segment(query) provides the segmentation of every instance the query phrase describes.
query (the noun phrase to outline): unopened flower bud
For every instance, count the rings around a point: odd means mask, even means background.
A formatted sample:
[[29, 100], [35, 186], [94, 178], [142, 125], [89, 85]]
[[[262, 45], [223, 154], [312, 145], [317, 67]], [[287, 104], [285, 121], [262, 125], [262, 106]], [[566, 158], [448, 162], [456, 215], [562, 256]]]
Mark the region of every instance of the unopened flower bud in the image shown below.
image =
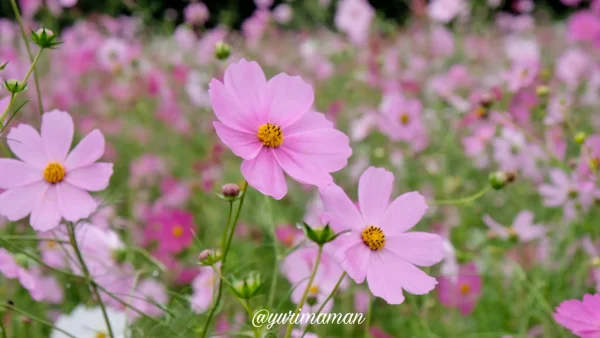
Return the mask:
[[489, 179], [490, 184], [493, 189], [498, 190], [499, 190], [503, 188], [508, 184], [513, 182], [516, 178], [516, 173], [514, 172], [494, 172], [490, 174]]
[[209, 266], [213, 265], [221, 260], [221, 256], [220, 251], [217, 250], [205, 249], [198, 256], [198, 260], [201, 265]]
[[257, 272], [251, 272], [247, 277], [240, 279], [235, 279], [232, 284], [232, 291], [239, 297], [243, 299], [249, 299], [255, 296], [258, 292], [262, 284], [261, 275]]
[[240, 189], [238, 185], [237, 184], [229, 183], [230, 184], [225, 184], [222, 188], [222, 194], [227, 197], [235, 197], [239, 195], [240, 191]]
[[307, 223], [303, 223], [304, 230], [306, 235], [308, 239], [320, 246], [332, 241], [336, 239], [341, 233], [335, 234], [329, 225], [322, 227], [310, 227]]
[[41, 28], [35, 32], [32, 32], [31, 38], [35, 44], [43, 48], [52, 48], [61, 43], [56, 41], [56, 36], [53, 31], [45, 28]]
[[541, 85], [536, 88], [536, 93], [538, 97], [542, 98], [548, 96], [548, 95], [550, 91], [549, 87], [544, 85]]
[[584, 132], [577, 132], [574, 137], [574, 141], [578, 144], [580, 145], [584, 143], [587, 137], [587, 134]]
[[306, 301], [307, 304], [311, 306], [315, 306], [313, 305], [317, 304], [318, 300], [316, 296], [309, 296]]
[[215, 48], [215, 57], [220, 60], [225, 60], [230, 56], [231, 52], [231, 48], [228, 44], [221, 41], [220, 41], [216, 43]]
[[6, 80], [4, 83], [4, 87], [10, 92], [14, 94], [19, 93], [23, 91], [27, 88], [27, 84], [21, 81], [13, 79], [14, 80]]

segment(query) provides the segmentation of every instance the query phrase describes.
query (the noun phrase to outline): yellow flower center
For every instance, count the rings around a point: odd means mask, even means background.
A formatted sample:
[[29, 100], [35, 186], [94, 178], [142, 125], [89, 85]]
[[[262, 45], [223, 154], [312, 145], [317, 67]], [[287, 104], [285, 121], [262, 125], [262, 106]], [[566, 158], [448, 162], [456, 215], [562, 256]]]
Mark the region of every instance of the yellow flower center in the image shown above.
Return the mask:
[[54, 249], [56, 246], [57, 245], [55, 241], [53, 240], [49, 240], [51, 241], [47, 241], [47, 248], [50, 249]]
[[172, 235], [177, 238], [181, 237], [183, 235], [184, 231], [183, 227], [181, 225], [177, 225], [173, 227], [171, 233], [172, 231]]
[[471, 289], [470, 285], [465, 283], [461, 285], [459, 289], [460, 294], [465, 295], [469, 293]]
[[107, 335], [106, 334], [102, 332], [98, 332], [97, 334], [96, 332], [96, 338], [107, 338]]
[[309, 290], [309, 293], [312, 295], [316, 295], [318, 294], [320, 290], [318, 286], [314, 285], [312, 285]]
[[60, 163], [56, 162], [50, 162], [46, 167], [43, 174], [45, 180], [49, 182], [50, 183], [55, 184], [61, 182], [64, 178], [66, 174], [66, 170], [65, 169]]
[[411, 120], [410, 116], [406, 113], [402, 113], [400, 117], [400, 121], [402, 125], [407, 125], [409, 124]]
[[361, 236], [364, 243], [373, 251], [377, 251], [382, 249], [385, 245], [385, 236], [383, 232], [378, 226], [370, 225], [362, 231]]
[[591, 264], [595, 267], [600, 267], [600, 257], [596, 256], [591, 259]]
[[270, 147], [279, 147], [282, 143], [284, 139], [282, 131], [280, 127], [271, 123], [267, 123], [260, 126], [257, 133], [258, 138], [265, 146]]

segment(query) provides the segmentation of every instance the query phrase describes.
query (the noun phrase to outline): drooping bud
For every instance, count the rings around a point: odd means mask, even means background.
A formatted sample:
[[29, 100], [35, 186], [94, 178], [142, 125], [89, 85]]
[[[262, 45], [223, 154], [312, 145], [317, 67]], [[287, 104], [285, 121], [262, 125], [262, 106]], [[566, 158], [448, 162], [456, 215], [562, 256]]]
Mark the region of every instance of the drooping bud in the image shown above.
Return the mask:
[[53, 48], [57, 45], [63, 43], [56, 41], [56, 36], [53, 31], [45, 28], [41, 28], [34, 32], [32, 30], [31, 38], [35, 44], [43, 48]]
[[211, 266], [215, 264], [221, 260], [221, 254], [219, 250], [204, 249], [198, 256], [198, 260], [201, 265], [207, 266]]
[[232, 202], [241, 197], [242, 192], [241, 191], [240, 187], [236, 184], [232, 183], [229, 183], [222, 186], [222, 189], [220, 194], [216, 194], [222, 199], [227, 201]]
[[10, 92], [14, 94], [16, 94], [22, 92], [27, 89], [27, 84], [19, 80], [18, 80], [12, 79], [14, 80], [6, 80], [4, 83], [4, 87]]
[[515, 172], [506, 172], [501, 171], [497, 172], [494, 172], [490, 174], [489, 179], [490, 184], [493, 189], [498, 190], [502, 189], [503, 188], [508, 184], [514, 182], [517, 176]]
[[257, 294], [259, 290], [262, 285], [261, 277], [259, 273], [254, 271], [247, 276], [241, 279], [234, 279], [232, 283], [232, 291], [239, 297], [243, 299], [249, 299], [253, 297]]
[[582, 131], [575, 133], [574, 139], [575, 143], [579, 144], [579, 145], [583, 144], [586, 140], [587, 138], [587, 134], [584, 132], [580, 132]]
[[230, 45], [222, 41], [220, 41], [216, 43], [215, 48], [215, 57], [220, 60], [225, 60], [229, 57], [231, 53], [231, 49]]

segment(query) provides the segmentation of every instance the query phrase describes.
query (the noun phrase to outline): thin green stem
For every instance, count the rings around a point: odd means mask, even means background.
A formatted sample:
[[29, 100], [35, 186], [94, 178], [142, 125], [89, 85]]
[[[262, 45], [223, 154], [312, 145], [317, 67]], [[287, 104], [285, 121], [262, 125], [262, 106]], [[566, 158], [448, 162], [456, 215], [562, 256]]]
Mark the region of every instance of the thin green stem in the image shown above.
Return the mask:
[[[0, 123], [4, 127], [5, 120], [8, 116], [10, 109], [18, 94], [14, 93], [11, 96], [9, 103], [0, 117]], [[27, 82], [31, 74], [35, 69], [35, 67], [43, 50], [44, 49], [40, 49], [40, 50], [37, 54], [33, 60], [31, 65], [22, 81], [23, 83]]]
[[1, 305], [2, 308], [18, 313], [34, 321], [39, 323], [50, 327], [57, 331], [58, 331], [69, 337], [74, 338], [78, 338], [63, 329], [62, 329], [45, 320], [30, 314], [26, 312], [25, 311], [15, 307], [7, 304], [3, 304], [5, 305]]
[[367, 318], [365, 323], [364, 334], [364, 338], [368, 338], [370, 337], [370, 333], [369, 331], [372, 314], [372, 308], [373, 300], [371, 294], [369, 293], [368, 307]]
[[491, 190], [491, 186], [487, 185], [481, 190], [473, 195], [458, 199], [448, 200], [434, 200], [428, 201], [432, 204], [441, 205], [454, 205], [467, 204], [472, 202], [478, 199], [483, 196], [488, 192]]
[[4, 323], [4, 312], [0, 312], [0, 329], [2, 334], [2, 338], [8, 338], [6, 330]]
[[[230, 227], [229, 225], [232, 213], [232, 203], [230, 203], [230, 207], [229, 212], [227, 223], [222, 242], [222, 246], [221, 250], [222, 252], [221, 267], [221, 273], [223, 273], [226, 265], [226, 260], [229, 249], [239, 218], [246, 196], [248, 192], [248, 186], [246, 182], [243, 183], [245, 188], [240, 199], [240, 203], [237, 210], [232, 223]], [[215, 299], [212, 307], [202, 332], [202, 338], [206, 338], [210, 324], [213, 318], [222, 296], [223, 283], [221, 279], [217, 291], [217, 295]], [[225, 241], [225, 237], [228, 239]]]
[[[19, 26], [20, 30], [26, 49], [29, 58], [33, 66], [34, 58], [30, 48], [28, 39], [22, 19], [20, 13], [19, 9], [15, 0], [10, 0], [15, 16]], [[38, 102], [39, 111], [41, 116], [44, 111], [43, 106], [42, 99], [37, 72], [35, 69], [33, 71], [35, 83]]]
[[[317, 256], [309, 280], [305, 289], [302, 297], [294, 313], [295, 314], [301, 310], [305, 303], [311, 288], [318, 269], [320, 263], [323, 250], [323, 245], [319, 245]], [[286, 331], [285, 338], [289, 338], [291, 335], [294, 324], [291, 320], [287, 327]]]
[[27, 241], [50, 242], [66, 244], [70, 244], [70, 242], [65, 240], [54, 239], [50, 238], [44, 238], [36, 236], [31, 236], [23, 235], [25, 236], [15, 235], [9, 235], [5, 236], [1, 236], [2, 239], [7, 241], [11, 240], [22, 241]]
[[[247, 313], [248, 311], [249, 320], [252, 321], [254, 313], [254, 311], [251, 305], [250, 300], [251, 299], [246, 299], [245, 301], [246, 305]], [[254, 337], [256, 338], [260, 338], [260, 329], [256, 327], [251, 323], [252, 328], [254, 333]]]
[[103, 315], [105, 323], [106, 323], [109, 336], [109, 338], [114, 338], [116, 337], [113, 332], [108, 316], [105, 305], [98, 290], [97, 284], [95, 282], [91, 277], [90, 273], [84, 260], [78, 245], [77, 242], [73, 223], [69, 222], [67, 225], [70, 241], [78, 260], [81, 265], [81, 268], [85, 278], [90, 286], [94, 295], [97, 299]]
[[[331, 292], [319, 308], [315, 314], [315, 318], [318, 318], [319, 315], [322, 311], [326, 305], [335, 295], [345, 277], [346, 277], [347, 273], [343, 272], [332, 291]], [[306, 335], [307, 331], [308, 331], [309, 325], [307, 325], [301, 337], [302, 338]]]

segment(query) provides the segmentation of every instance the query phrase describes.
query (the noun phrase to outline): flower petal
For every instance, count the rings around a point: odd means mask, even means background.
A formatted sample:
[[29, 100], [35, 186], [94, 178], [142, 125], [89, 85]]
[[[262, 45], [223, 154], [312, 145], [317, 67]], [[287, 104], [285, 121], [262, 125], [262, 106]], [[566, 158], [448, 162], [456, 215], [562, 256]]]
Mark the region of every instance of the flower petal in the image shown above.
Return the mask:
[[390, 197], [393, 186], [394, 177], [392, 173], [382, 168], [370, 167], [361, 175], [359, 182], [359, 189], [358, 193], [359, 203], [359, 208], [364, 219], [367, 225], [379, 225], [382, 217], [383, 217], [389, 204]]
[[256, 133], [262, 121], [256, 121], [252, 120], [251, 116], [245, 113], [244, 109], [239, 104], [236, 97], [226, 88], [224, 84], [214, 78], [210, 83], [209, 88], [209, 95], [211, 100], [211, 104], [217, 119], [227, 126], [233, 129], [250, 133]]
[[386, 236], [393, 236], [404, 232], [415, 226], [421, 219], [425, 213], [427, 205], [424, 197], [417, 192], [410, 192], [402, 195], [397, 198], [390, 204], [381, 220], [380, 224], [383, 229]]
[[73, 222], [89, 217], [97, 208], [98, 204], [94, 198], [87, 192], [66, 182], [62, 182], [56, 185], [58, 198], [58, 207], [62, 216], [67, 220]]
[[306, 160], [303, 154], [285, 150], [284, 148], [271, 149], [278, 162], [287, 174], [300, 183], [314, 185], [318, 187], [325, 186], [333, 182], [333, 178], [324, 170], [318, 167], [310, 161]]
[[12, 159], [4, 158], [0, 158], [0, 189], [9, 189], [28, 185], [43, 180], [43, 175], [42, 171], [24, 162]]
[[244, 113], [248, 115], [252, 120], [264, 123], [268, 122], [269, 115], [266, 108], [267, 84], [266, 78], [259, 64], [254, 61], [249, 62], [242, 58], [239, 62], [231, 64], [225, 72], [224, 79], [225, 86], [232, 95], [236, 96], [239, 104], [243, 109]]
[[11, 130], [7, 136], [7, 141], [8, 145], [12, 151], [19, 159], [38, 169], [43, 170], [48, 163], [48, 160], [42, 140], [38, 132], [32, 127], [26, 124], [20, 124], [16, 127], [11, 129]]
[[369, 288], [374, 295], [384, 299], [389, 304], [401, 304], [405, 298], [403, 295], [402, 289], [398, 282], [398, 271], [394, 271], [393, 267], [385, 263], [381, 253], [376, 254], [372, 254], [367, 274], [367, 280]]
[[24, 186], [7, 190], [0, 194], [0, 214], [6, 217], [11, 221], [16, 221], [25, 217], [31, 213], [36, 202], [44, 196], [46, 191], [51, 185], [43, 180], [38, 182]]
[[42, 118], [41, 137], [46, 150], [46, 154], [49, 161], [64, 163], [65, 160], [72, 143], [74, 131], [74, 125], [73, 120], [69, 114], [58, 110], [43, 114]]
[[270, 111], [269, 122], [275, 123], [283, 129], [301, 119], [309, 110], [313, 104], [314, 100], [314, 93], [312, 87], [301, 79], [299, 76], [290, 76], [284, 73], [280, 73], [268, 81], [268, 99], [270, 103]]
[[372, 255], [375, 256], [379, 256], [386, 272], [387, 276], [380, 276], [385, 279], [387, 278], [390, 284], [398, 286], [410, 293], [420, 295], [425, 294], [434, 289], [437, 282], [435, 278], [429, 276], [424, 272], [415, 266], [401, 259], [400, 259], [389, 251], [383, 250], [378, 252], [378, 255]]
[[49, 185], [42, 197], [34, 204], [30, 219], [30, 223], [35, 230], [40, 231], [48, 231], [58, 226], [61, 220], [61, 217], [58, 206], [57, 185]]
[[263, 148], [255, 158], [251, 160], [245, 160], [242, 162], [241, 169], [243, 175], [249, 184], [265, 195], [271, 196], [278, 200], [284, 197], [287, 192], [287, 185], [280, 165], [277, 161], [271, 149]]
[[246, 160], [250, 160], [256, 157], [262, 148], [263, 146], [255, 133], [253, 134], [233, 129], [218, 121], [214, 121], [213, 124], [218, 135], [222, 142], [226, 145], [238, 156]]
[[352, 152], [349, 139], [345, 134], [338, 130], [331, 128], [324, 128], [320, 129], [307, 131], [289, 136], [284, 132], [285, 139], [281, 148], [290, 151], [301, 153], [304, 158], [320, 168], [328, 172], [335, 172], [345, 167]]
[[356, 283], [362, 283], [368, 273], [371, 254], [371, 250], [364, 244], [358, 233], [354, 232], [347, 235], [341, 235], [335, 242], [341, 241], [339, 248], [335, 253], [336, 258], [342, 267]]
[[93, 163], [93, 164], [66, 172], [65, 181], [81, 189], [89, 191], [100, 191], [106, 189], [113, 173], [113, 163]]
[[393, 236], [387, 236], [386, 241], [385, 248], [408, 263], [420, 266], [430, 266], [439, 263], [444, 257], [442, 238], [439, 235], [422, 232], [410, 232], [400, 234]]
[[65, 161], [65, 167], [68, 171], [89, 165], [97, 161], [103, 156], [105, 149], [105, 140], [104, 135], [97, 129], [91, 132], [85, 137], [79, 143], [67, 157]]
[[300, 119], [286, 127], [283, 131], [286, 138], [293, 135], [304, 132], [309, 131], [324, 129], [333, 129], [334, 125], [331, 121], [328, 120], [324, 114], [317, 112], [310, 112], [303, 115]]
[[355, 205], [341, 188], [334, 183], [319, 189], [321, 198], [326, 212], [326, 217], [330, 222], [333, 229], [337, 232], [353, 229], [361, 231], [366, 225], [360, 213]]

